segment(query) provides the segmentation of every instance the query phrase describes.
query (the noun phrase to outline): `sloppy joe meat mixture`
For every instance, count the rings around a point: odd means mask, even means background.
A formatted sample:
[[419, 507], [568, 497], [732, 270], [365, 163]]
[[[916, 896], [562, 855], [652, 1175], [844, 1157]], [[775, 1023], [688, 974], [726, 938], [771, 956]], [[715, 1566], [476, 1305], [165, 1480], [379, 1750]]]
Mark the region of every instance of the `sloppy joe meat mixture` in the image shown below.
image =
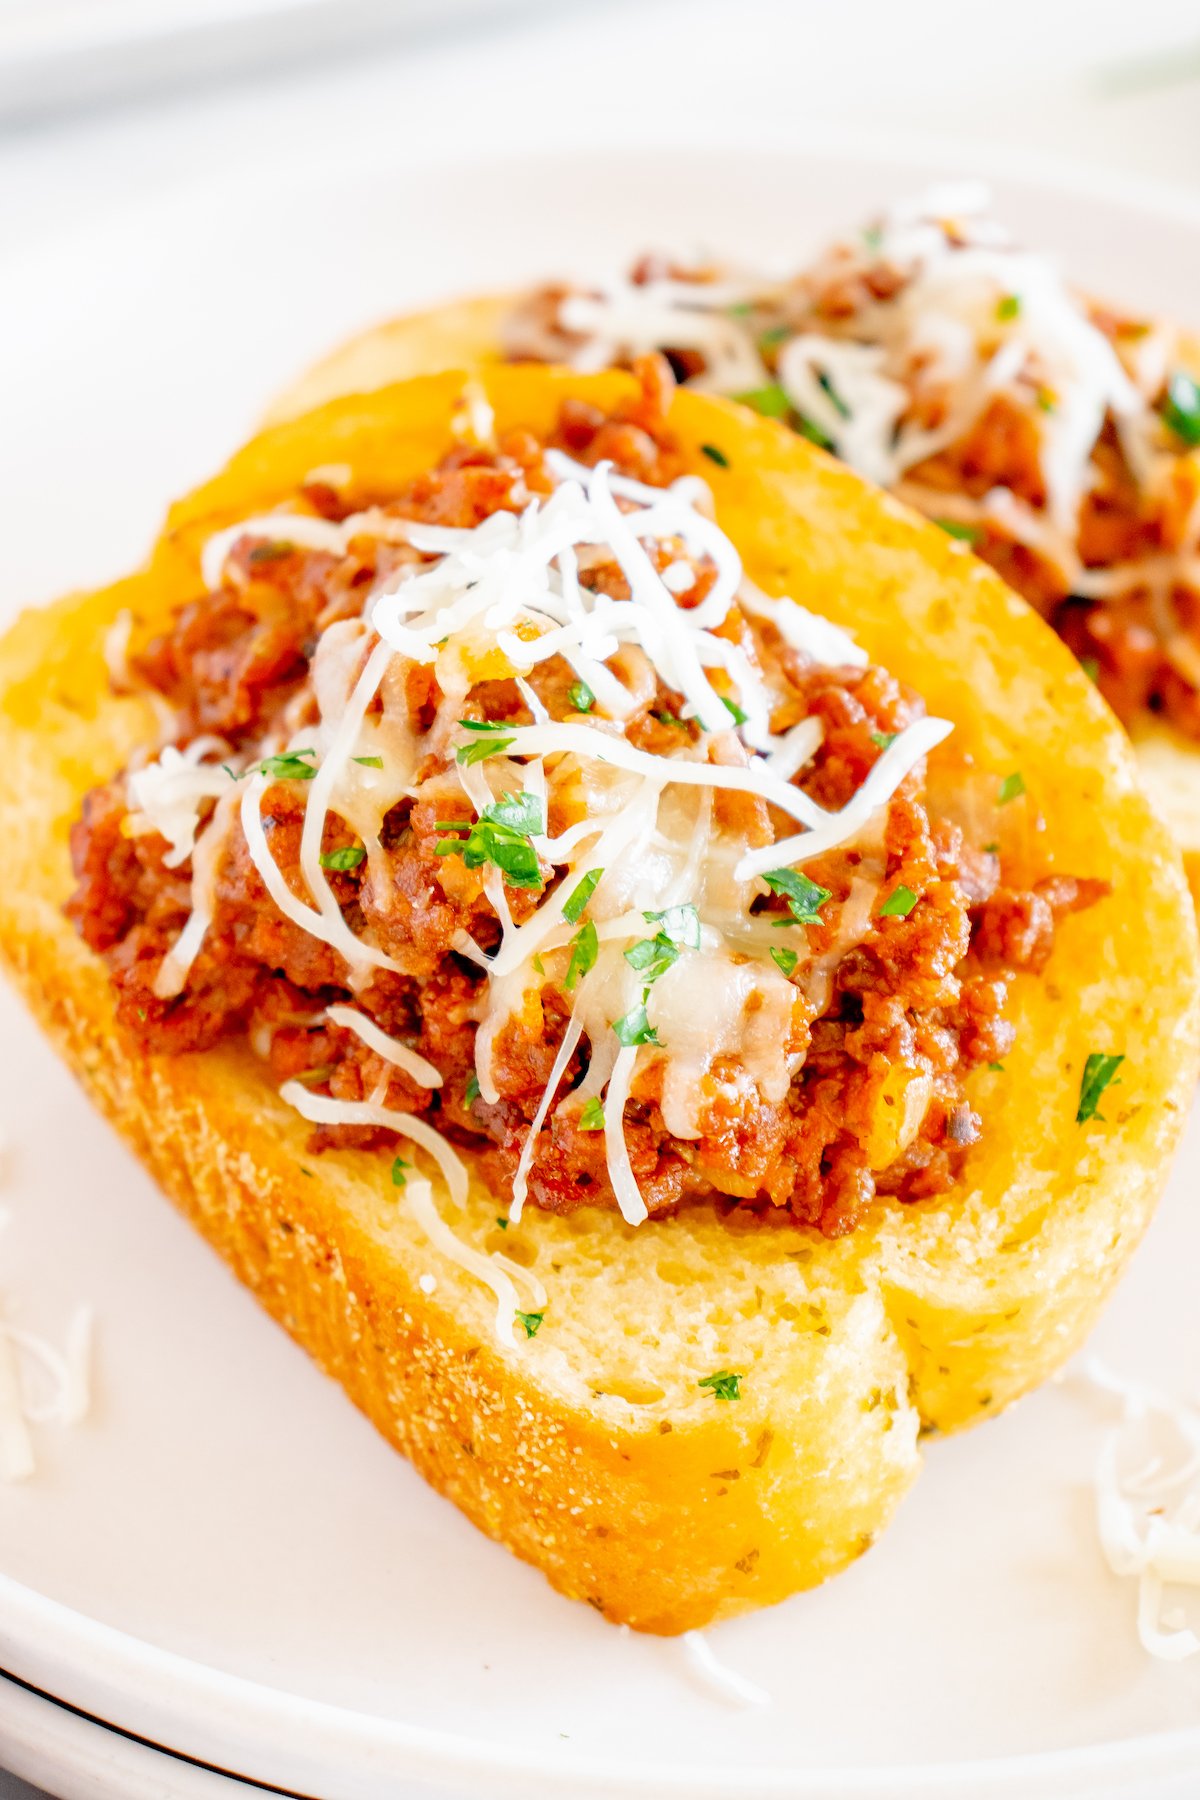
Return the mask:
[[[338, 950], [288, 917], [271, 898], [243, 831], [236, 794], [254, 768], [267, 776], [260, 817], [270, 854], [294, 896], [309, 900], [299, 856], [313, 762], [294, 748], [319, 721], [320, 644], [349, 641], [379, 584], [430, 562], [429, 552], [364, 533], [339, 553], [248, 535], [232, 544], [219, 587], [197, 595], [132, 658], [132, 675], [175, 709], [175, 747], [207, 771], [226, 764], [232, 799], [201, 802], [194, 853], [181, 859], [131, 802], [129, 771], [89, 793], [71, 839], [77, 886], [68, 910], [83, 938], [108, 963], [122, 1025], [149, 1051], [178, 1055], [245, 1038], [279, 1081], [424, 1117], [453, 1145], [475, 1152], [496, 1192], [511, 1184], [582, 985], [564, 949], [534, 959], [527, 987], [491, 1037], [492, 1100], [479, 1091], [475, 1040], [487, 1007], [487, 959], [503, 935], [496, 892], [518, 927], [564, 876], [546, 859], [470, 867], [471, 813], [458, 778], [464, 721], [501, 726], [602, 715], [561, 658], [538, 662], [524, 680], [490, 671], [450, 696], [438, 684], [442, 665], [397, 660], [369, 710], [398, 709], [421, 750], [418, 780], [388, 808], [368, 857], [353, 824], [331, 808], [324, 821], [321, 860], [344, 922], [395, 965], [352, 971]], [[931, 798], [920, 762], [858, 837], [803, 865], [804, 897], [760, 881], [744, 928], [759, 933], [757, 950], [733, 948], [720, 965], [731, 981], [757, 955], [743, 1032], [763, 1008], [782, 1079], [725, 1040], [692, 1076], [683, 1136], [670, 1058], [685, 982], [641, 1044], [622, 1124], [631, 1170], [651, 1213], [699, 1202], [789, 1213], [830, 1236], [849, 1232], [881, 1196], [912, 1202], [947, 1190], [986, 1126], [965, 1097], [964, 1078], [976, 1066], [1002, 1062], [1014, 1038], [1007, 1007], [1014, 975], [1044, 967], [1060, 916], [1097, 898], [1099, 883], [1008, 871], [995, 843], [973, 841]], [[670, 383], [661, 364], [645, 364], [640, 397], [609, 416], [567, 400], [549, 446], [518, 430], [492, 448], [462, 447], [397, 494], [362, 494], [315, 477], [296, 500], [305, 515], [337, 522], [370, 505], [387, 519], [468, 528], [554, 492], [548, 447], [661, 488], [683, 467], [663, 414]], [[814, 719], [820, 744], [793, 781], [824, 808], [845, 806], [898, 734], [923, 712], [920, 700], [877, 666], [822, 667], [793, 647], [769, 620], [733, 606], [719, 632], [771, 672], [773, 732]], [[599, 1110], [573, 1100], [596, 1049], [585, 1034], [568, 1062], [527, 1160], [529, 1200], [554, 1211], [615, 1202]], [[624, 649], [614, 661], [638, 696], [623, 735], [650, 753], [747, 763], [737, 728], [705, 734], [643, 655]], [[757, 794], [715, 791], [713, 828], [759, 846], [793, 829]], [[326, 1013], [345, 1001], [440, 1072], [441, 1085], [427, 1087]], [[209, 861], [211, 918], [181, 986], [163, 972], [195, 906], [194, 856]], [[322, 1126], [313, 1143], [400, 1147], [384, 1127]], [[591, 590], [625, 594], [620, 566], [599, 557], [579, 578]], [[550, 786], [548, 832], [575, 823], [569, 792]], [[677, 605], [698, 606], [711, 576], [701, 563]], [[677, 962], [693, 954], [686, 922], [681, 942], [645, 933]]]

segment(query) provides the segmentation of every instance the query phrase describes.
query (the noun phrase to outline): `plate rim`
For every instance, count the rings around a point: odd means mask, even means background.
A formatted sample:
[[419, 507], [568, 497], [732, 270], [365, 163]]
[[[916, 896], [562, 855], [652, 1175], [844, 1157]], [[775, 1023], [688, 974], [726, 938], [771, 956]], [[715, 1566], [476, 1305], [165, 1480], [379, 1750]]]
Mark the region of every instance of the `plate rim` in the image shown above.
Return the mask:
[[[897, 1765], [745, 1766], [611, 1761], [562, 1748], [496, 1743], [319, 1701], [216, 1668], [104, 1623], [20, 1582], [0, 1569], [0, 1669], [34, 1685], [51, 1704], [82, 1708], [103, 1729], [105, 1719], [180, 1758], [196, 1755], [183, 1740], [200, 1725], [186, 1703], [202, 1694], [213, 1702], [247, 1772], [231, 1779], [277, 1785], [284, 1777], [256, 1767], [285, 1741], [293, 1747], [312, 1731], [305, 1755], [321, 1756], [323, 1781], [332, 1754], [348, 1778], [337, 1795], [375, 1795], [374, 1778], [504, 1778], [503, 1794], [523, 1792], [528, 1779], [552, 1778], [567, 1800], [652, 1800], [678, 1792], [713, 1800], [739, 1795], [921, 1800], [927, 1795], [1002, 1795], [1037, 1781], [1039, 1797], [1098, 1796], [1132, 1775], [1159, 1780], [1200, 1770], [1200, 1725], [1045, 1751]], [[916, 131], [777, 126], [773, 121], [743, 122], [696, 137], [627, 142], [622, 152], [676, 164], [717, 153], [753, 164], [768, 155], [811, 162], [814, 156], [904, 171], [943, 167], [1060, 196], [1120, 207], [1200, 234], [1200, 196], [1161, 178], [1099, 169], [1070, 156], [987, 141], [966, 148], [955, 136]], [[190, 193], [246, 196], [247, 177], [207, 173], [101, 211], [22, 245], [9, 265], [10, 277], [26, 276], [68, 244], [96, 241], [186, 201]], [[267, 158], [248, 183], [260, 195], [310, 178], [333, 185], [344, 169], [362, 167], [363, 146], [334, 155]], [[583, 142], [563, 146], [556, 160], [596, 170], [608, 159]], [[470, 169], [482, 151], [440, 153], [425, 165], [433, 173]], [[492, 164], [493, 171], [539, 161], [547, 152], [532, 142], [519, 145]]]

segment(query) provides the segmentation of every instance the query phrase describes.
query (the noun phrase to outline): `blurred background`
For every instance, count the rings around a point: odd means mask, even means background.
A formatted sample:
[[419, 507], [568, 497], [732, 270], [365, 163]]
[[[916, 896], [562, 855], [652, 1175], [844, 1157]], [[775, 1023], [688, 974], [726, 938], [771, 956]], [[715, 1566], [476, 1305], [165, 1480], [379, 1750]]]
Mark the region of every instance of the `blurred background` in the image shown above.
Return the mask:
[[[475, 159], [485, 183], [489, 160], [526, 152], [552, 159], [579, 150], [672, 145], [919, 142], [950, 173], [997, 161], [1018, 175], [1068, 163], [1118, 190], [1144, 183], [1200, 200], [1200, 8], [1191, 0], [1009, 0], [987, 7], [946, 0], [542, 0], [0, 0], [0, 340], [14, 330], [3, 303], [31, 269], [55, 266], [77, 316], [86, 307], [95, 266], [70, 248], [153, 228], [165, 208], [185, 217], [195, 195], [210, 194], [193, 256], [219, 268], [223, 244], [210, 197], [214, 179], [255, 188], [298, 168], [329, 171], [379, 165], [409, 169], [416, 184], [431, 159]], [[309, 259], [336, 260], [341, 247], [325, 232], [306, 244], [274, 231], [270, 204], [262, 206], [261, 257], [274, 265], [281, 301], [308, 278]], [[180, 309], [201, 350], [204, 320], [188, 318], [186, 268], [179, 269]], [[1, 1800], [33, 1792], [0, 1771]], [[17, 510], [22, 490], [6, 472], [2, 490]], [[109, 332], [113, 353], [130, 354], [119, 324]], [[779, 217], [780, 259], [788, 259], [789, 219]], [[254, 279], [243, 263], [227, 272], [231, 284]], [[13, 564], [7, 576], [28, 594], [24, 571]], [[22, 446], [8, 444], [16, 471]]]

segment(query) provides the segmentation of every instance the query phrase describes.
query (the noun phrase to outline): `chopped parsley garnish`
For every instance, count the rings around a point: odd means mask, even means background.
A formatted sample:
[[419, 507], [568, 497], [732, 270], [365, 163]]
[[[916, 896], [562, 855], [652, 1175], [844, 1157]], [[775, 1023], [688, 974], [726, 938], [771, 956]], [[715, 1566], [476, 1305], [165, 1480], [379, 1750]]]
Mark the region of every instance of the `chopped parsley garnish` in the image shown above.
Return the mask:
[[665, 711], [656, 711], [651, 714], [660, 724], [682, 730], [687, 730], [689, 722], [679, 718], [675, 715]]
[[546, 972], [544, 964], [540, 954], [535, 954], [531, 959], [531, 966], [537, 974], [544, 977]]
[[979, 527], [943, 517], [937, 517], [932, 521], [953, 539], [971, 544], [976, 543], [982, 533]]
[[595, 701], [594, 695], [588, 686], [582, 681], [577, 681], [571, 685], [568, 691], [568, 698], [573, 708], [580, 713], [588, 713], [592, 708]]
[[517, 1311], [515, 1315], [517, 1320], [523, 1327], [528, 1339], [535, 1337], [543, 1322], [545, 1316], [544, 1312], [527, 1312]]
[[727, 697], [721, 696], [724, 705], [730, 714], [736, 726], [741, 726], [745, 724], [748, 716], [739, 705]]
[[814, 422], [804, 414], [797, 412], [795, 428], [800, 435], [816, 446], [828, 452], [835, 452], [835, 442]]
[[494, 756], [502, 754], [508, 750], [516, 740], [513, 736], [489, 735], [478, 738], [459, 747], [456, 752], [456, 760], [460, 766], [472, 766]]
[[639, 940], [624, 952], [625, 959], [631, 968], [641, 974], [647, 988], [659, 979], [678, 959], [680, 952], [678, 946], [662, 933], [652, 938]]
[[896, 741], [900, 733], [896, 732], [884, 733], [871, 732], [870, 736], [872, 743], [881, 750], [886, 750]]
[[465, 1084], [464, 1095], [468, 1106], [480, 1097], [480, 1088], [477, 1075], [472, 1073]]
[[725, 1401], [732, 1401], [740, 1398], [740, 1385], [744, 1378], [742, 1374], [723, 1370], [700, 1379], [697, 1383], [698, 1388], [711, 1390], [713, 1398]]
[[336, 871], [347, 871], [355, 868], [366, 858], [366, 851], [363, 846], [358, 845], [340, 848], [320, 855], [320, 866], [324, 869]]
[[391, 1166], [391, 1179], [393, 1186], [401, 1188], [405, 1186], [407, 1178], [406, 1172], [412, 1165], [397, 1155]]
[[763, 348], [773, 348], [786, 341], [793, 333], [793, 328], [786, 324], [778, 324], [764, 329], [759, 336], [759, 345]]
[[1081, 658], [1080, 666], [1084, 673], [1094, 685], [1098, 682], [1100, 667], [1098, 659], [1091, 657]]
[[563, 916], [569, 923], [574, 924], [578, 922], [603, 874], [603, 869], [597, 868], [589, 871], [582, 877], [565, 903], [563, 909]]
[[1124, 1054], [1092, 1053], [1087, 1057], [1082, 1078], [1079, 1104], [1076, 1116], [1076, 1123], [1083, 1123], [1094, 1119], [1103, 1122], [1107, 1122], [1098, 1110], [1099, 1101], [1110, 1084], [1120, 1084], [1116, 1072], [1125, 1060]]
[[1183, 371], [1177, 371], [1170, 379], [1167, 386], [1167, 396], [1163, 411], [1164, 421], [1180, 440], [1190, 447], [1200, 446], [1200, 387], [1192, 377]]
[[655, 1044], [659, 1042], [656, 1029], [649, 1025], [644, 998], [640, 1003], [615, 1022], [613, 1028], [619, 1042], [626, 1047], [647, 1044]]
[[574, 989], [578, 981], [594, 967], [598, 954], [598, 936], [595, 925], [591, 920], [586, 920], [571, 942], [571, 956], [564, 984], [568, 992]]
[[595, 1132], [603, 1130], [605, 1126], [603, 1105], [597, 1096], [590, 1096], [582, 1107], [579, 1119], [579, 1128], [584, 1131]]
[[1005, 1067], [1003, 1063], [998, 1061], [993, 1061], [988, 1063], [987, 1067], [990, 1072], [1005, 1072]]
[[317, 752], [312, 749], [305, 748], [268, 757], [247, 773], [260, 773], [272, 780], [312, 780], [318, 771], [306, 759], [315, 758]]
[[678, 960], [681, 948], [699, 949], [701, 941], [699, 916], [696, 907], [690, 903], [672, 907], [660, 912], [643, 912], [646, 922], [660, 926], [654, 937], [638, 941], [623, 953], [628, 964], [644, 978], [643, 1001], [650, 986]]
[[[737, 401], [747, 406], [762, 416], [782, 420], [786, 418], [790, 410], [790, 401], [784, 389], [777, 382], [756, 389], [744, 391], [734, 396]], [[787, 336], [787, 328], [783, 327], [783, 336]]]
[[851, 410], [836, 389], [831, 379], [825, 371], [817, 371], [816, 378], [837, 412], [844, 419], [849, 419], [851, 415]]
[[247, 564], [251, 567], [280, 560], [292, 554], [295, 547], [292, 543], [282, 540], [271, 540], [254, 546], [250, 551], [247, 558]]
[[884, 917], [907, 917], [912, 911], [917, 903], [917, 895], [905, 885], [898, 885], [884, 901], [879, 908], [879, 916]]
[[435, 848], [438, 855], [461, 855], [466, 868], [477, 869], [490, 862], [500, 869], [509, 885], [519, 888], [540, 888], [543, 884], [536, 853], [530, 841], [532, 835], [545, 832], [544, 803], [536, 796], [524, 791], [519, 797], [505, 793], [501, 799], [484, 808], [478, 820], [469, 826], [463, 821], [438, 822], [437, 831], [468, 829], [468, 838], [438, 843]]
[[821, 923], [819, 908], [831, 897], [831, 892], [823, 888], [801, 873], [790, 869], [782, 868], [764, 873], [763, 879], [771, 891], [786, 898], [791, 918], [780, 924], [795, 922], [803, 924]]
[[504, 1216], [497, 1216], [495, 1220], [496, 1226], [503, 1231], [507, 1230], [510, 1222], [508, 1218]]
[[382, 770], [383, 766], [383, 759], [379, 756], [362, 756], [351, 758], [353, 762], [361, 766]]
[[1003, 296], [997, 304], [996, 313], [997, 318], [1002, 321], [1008, 321], [1020, 315], [1022, 303], [1020, 296], [1014, 293], [1010, 293]]
[[643, 913], [646, 922], [660, 925], [660, 932], [672, 942], [693, 949], [699, 949], [701, 942], [699, 914], [694, 904], [686, 903], [657, 912], [649, 911]]
[[726, 469], [730, 467], [729, 460], [723, 451], [717, 445], [706, 443], [700, 446], [702, 453], [719, 466]]
[[785, 976], [791, 977], [799, 959], [796, 951], [772, 946], [769, 954]]
[[1026, 793], [1026, 786], [1022, 775], [1018, 770], [1003, 778], [998, 795], [998, 804], [1003, 805], [1007, 804]]

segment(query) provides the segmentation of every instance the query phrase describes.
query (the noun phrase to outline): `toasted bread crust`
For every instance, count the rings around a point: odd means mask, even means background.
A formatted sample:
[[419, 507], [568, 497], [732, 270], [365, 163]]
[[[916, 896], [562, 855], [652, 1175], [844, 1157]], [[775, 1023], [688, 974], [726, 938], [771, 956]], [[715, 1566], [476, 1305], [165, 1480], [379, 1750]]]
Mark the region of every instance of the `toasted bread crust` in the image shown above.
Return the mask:
[[[0, 947], [20, 990], [85, 1087], [174, 1200], [272, 1314], [441, 1493], [565, 1592], [638, 1629], [672, 1633], [781, 1598], [842, 1568], [873, 1540], [918, 1469], [918, 1426], [952, 1429], [994, 1412], [1054, 1369], [1086, 1332], [1145, 1226], [1170, 1164], [1199, 1057], [1195, 929], [1177, 856], [1135, 788], [1128, 749], [1105, 707], [1049, 631], [975, 562], [782, 429], [691, 393], [678, 396], [675, 422], [755, 580], [827, 611], [961, 724], [962, 746], [987, 770], [1020, 766], [1044, 813], [1057, 867], [1112, 880], [1113, 898], [1066, 922], [1045, 979], [1015, 984], [1020, 1040], [1004, 1074], [971, 1077], [988, 1134], [961, 1190], [916, 1208], [888, 1208], [850, 1239], [830, 1243], [787, 1222], [730, 1226], [702, 1207], [631, 1230], [612, 1214], [526, 1215], [519, 1241], [552, 1293], [544, 1329], [513, 1353], [494, 1342], [490, 1296], [429, 1247], [370, 1152], [307, 1153], [307, 1128], [280, 1101], [247, 1050], [232, 1047], [190, 1058], [147, 1058], [116, 1026], [107, 974], [61, 916], [71, 879], [65, 838], [83, 793], [150, 734], [148, 707], [107, 693], [100, 643], [104, 628], [125, 606], [149, 624], [194, 590], [197, 549], [210, 530], [282, 498], [309, 467], [347, 459], [382, 488], [440, 455], [465, 378], [447, 375], [330, 408], [255, 440], [224, 473], [175, 509], [148, 570], [115, 588], [24, 617], [0, 645], [0, 823], [12, 856], [0, 897]], [[545, 427], [565, 391], [612, 397], [624, 378], [567, 379], [533, 368], [485, 376], [501, 422]], [[1123, 1050], [1128, 1059], [1105, 1124], [1082, 1130], [1073, 1119], [1083, 1061], [1091, 1049]], [[478, 1187], [454, 1229], [485, 1245], [499, 1203]], [[725, 1366], [746, 1372], [740, 1400], [725, 1404], [697, 1387], [699, 1376]], [[701, 457], [706, 441], [728, 451], [728, 471]]]

